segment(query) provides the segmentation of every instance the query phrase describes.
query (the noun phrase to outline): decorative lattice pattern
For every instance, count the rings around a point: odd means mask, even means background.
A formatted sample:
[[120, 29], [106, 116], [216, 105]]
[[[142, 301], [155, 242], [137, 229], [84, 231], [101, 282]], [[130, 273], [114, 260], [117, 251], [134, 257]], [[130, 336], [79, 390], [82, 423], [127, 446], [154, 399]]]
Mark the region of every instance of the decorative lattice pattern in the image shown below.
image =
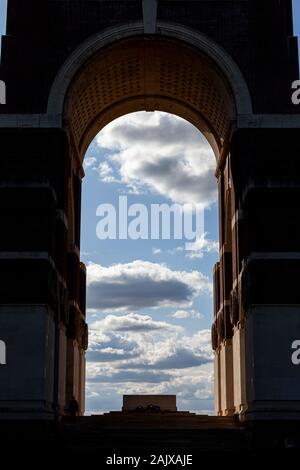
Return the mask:
[[160, 72], [160, 94], [172, 97], [176, 96], [181, 101], [182, 101], [198, 110], [208, 121], [212, 123], [215, 130], [223, 139], [225, 136], [227, 124], [226, 120], [225, 103], [215, 86], [213, 81], [209, 79], [202, 70], [197, 70], [196, 65], [181, 64], [171, 59], [161, 59]]
[[178, 44], [175, 45], [165, 41], [148, 41], [135, 39], [115, 46], [94, 56], [81, 72], [71, 87], [66, 111], [75, 143], [79, 150], [86, 145], [87, 134], [90, 138], [92, 128], [95, 127], [95, 133], [101, 129], [97, 128], [97, 122], [104, 122], [103, 115], [108, 112], [111, 120], [113, 107], [118, 105], [118, 115], [120, 115], [120, 104], [124, 103], [124, 113], [128, 112], [126, 103], [131, 103], [130, 110], [132, 112], [132, 103], [135, 99], [139, 103], [137, 109], [141, 109], [141, 100], [145, 99], [145, 110], [147, 99], [155, 101], [156, 108], [160, 110], [160, 99], [163, 103], [162, 110], [167, 111], [169, 102], [169, 113], [173, 110], [176, 103], [180, 106], [182, 116], [188, 120], [191, 113], [195, 116], [199, 116], [199, 129], [205, 120], [215, 137], [217, 142], [221, 142], [226, 139], [230, 123], [230, 114], [232, 110], [229, 104], [232, 100], [221, 79], [208, 60], [193, 51]]

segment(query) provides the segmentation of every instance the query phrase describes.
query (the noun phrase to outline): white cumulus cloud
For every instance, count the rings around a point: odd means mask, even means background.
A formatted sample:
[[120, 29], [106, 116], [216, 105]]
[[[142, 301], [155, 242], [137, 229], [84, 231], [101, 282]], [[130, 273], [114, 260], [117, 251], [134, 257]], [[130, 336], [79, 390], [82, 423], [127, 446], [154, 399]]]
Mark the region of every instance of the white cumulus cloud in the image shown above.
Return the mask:
[[143, 191], [145, 187], [178, 203], [192, 203], [207, 207], [217, 200], [217, 187], [214, 174], [216, 164], [212, 149], [201, 133], [192, 125], [179, 117], [160, 112], [151, 113], [139, 112], [123, 116], [106, 126], [98, 135], [96, 139], [99, 147], [109, 150], [104, 167], [101, 163], [99, 169], [100, 178], [106, 182], [119, 180], [135, 193], [139, 190]]
[[172, 270], [164, 264], [154, 263], [140, 260], [136, 260], [132, 262], [124, 264], [117, 264], [107, 267], [102, 266], [98, 264], [88, 264], [87, 271], [88, 305], [89, 309], [96, 309], [105, 311], [114, 310], [135, 310], [148, 307], [155, 307], [190, 306], [194, 298], [200, 294], [211, 295], [212, 289], [211, 283], [208, 278], [198, 271], [178, 271]]
[[156, 321], [148, 315], [124, 315], [110, 315], [90, 325], [91, 342], [87, 357], [87, 410], [121, 409], [121, 394], [149, 393], [154, 394], [176, 394], [178, 398], [178, 404], [181, 409], [199, 410], [213, 412], [213, 367], [212, 362], [213, 354], [211, 348], [209, 330], [200, 330], [189, 336], [184, 335], [182, 330], [167, 322]]
[[187, 256], [192, 259], [193, 258], [203, 258], [204, 254], [207, 253], [218, 253], [219, 249], [219, 242], [217, 241], [211, 240], [207, 238], [207, 234], [205, 233], [194, 242], [189, 244], [189, 249], [187, 252]]
[[185, 310], [177, 310], [174, 314], [170, 315], [174, 318], [179, 319], [186, 319], [188, 318], [197, 319], [199, 320], [204, 318], [204, 315], [201, 313], [194, 310], [189, 311]]
[[84, 164], [83, 164], [85, 169], [88, 168], [94, 167], [97, 161], [97, 158], [94, 156], [86, 156], [84, 160]]
[[129, 313], [129, 314], [117, 316], [115, 315], [108, 315], [102, 320], [98, 320], [93, 323], [93, 329], [98, 330], [96, 329], [100, 328], [100, 330], [124, 332], [126, 331], [135, 332], [158, 331], [162, 330], [167, 331], [178, 331], [179, 327], [166, 322], [160, 321], [154, 321], [151, 316], [147, 315], [143, 315], [135, 313]]

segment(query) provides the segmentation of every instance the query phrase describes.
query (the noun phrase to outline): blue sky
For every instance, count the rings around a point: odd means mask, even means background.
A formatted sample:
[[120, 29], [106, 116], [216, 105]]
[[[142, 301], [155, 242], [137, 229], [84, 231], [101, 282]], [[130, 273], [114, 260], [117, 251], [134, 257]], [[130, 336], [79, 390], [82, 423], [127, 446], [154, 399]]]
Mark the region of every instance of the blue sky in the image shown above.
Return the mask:
[[[120, 408], [122, 393], [177, 393], [180, 408], [213, 410], [213, 380], [210, 335], [212, 296], [211, 274], [213, 264], [217, 261], [218, 239], [215, 169], [215, 158], [208, 144], [196, 128], [180, 118], [162, 113], [146, 113], [142, 112], [122, 117], [107, 126], [92, 143], [85, 158], [85, 177], [83, 187], [82, 228], [82, 259], [88, 264], [88, 314], [90, 329], [90, 349], [87, 356], [87, 408]], [[178, 204], [192, 202], [205, 208], [205, 236], [200, 243], [202, 250], [186, 252], [184, 240], [99, 240], [95, 232], [99, 218], [95, 214], [100, 203], [110, 203], [117, 207], [119, 195], [128, 195], [128, 204], [139, 203], [149, 208], [151, 204]]]
[[300, 1], [298, 0], [293, 0], [293, 4], [294, 22], [294, 34], [298, 36], [300, 36]]
[[6, 20], [6, 16], [7, 0], [0, 0], [0, 35], [3, 35], [5, 31]]
[[[83, 187], [81, 258], [88, 266], [88, 320], [90, 328], [90, 346], [87, 356], [87, 410], [100, 411], [120, 408], [122, 393], [177, 393], [179, 408], [213, 412], [213, 372], [210, 342], [210, 329], [212, 314], [212, 268], [218, 257], [217, 189], [214, 174], [215, 163], [213, 153], [205, 140], [193, 126], [179, 118], [161, 113], [138, 113], [118, 119], [107, 126], [90, 145], [85, 158], [85, 175]], [[184, 250], [184, 240], [99, 240], [95, 230], [100, 219], [96, 214], [97, 207], [104, 202], [118, 207], [119, 195], [128, 195], [128, 204], [139, 203], [149, 208], [151, 204], [195, 202], [205, 208], [205, 236], [200, 241], [199, 250], [191, 253]], [[300, 0], [295, 0], [295, 33], [300, 32]], [[0, 0], [0, 33], [4, 31], [6, 0]]]

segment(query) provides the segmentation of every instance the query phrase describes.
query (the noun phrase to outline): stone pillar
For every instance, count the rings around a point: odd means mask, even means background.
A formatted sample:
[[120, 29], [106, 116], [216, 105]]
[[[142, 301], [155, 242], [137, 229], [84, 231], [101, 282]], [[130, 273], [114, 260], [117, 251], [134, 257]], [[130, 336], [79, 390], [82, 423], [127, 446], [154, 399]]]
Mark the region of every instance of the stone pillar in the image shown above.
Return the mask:
[[215, 402], [215, 411], [217, 415], [221, 415], [221, 376], [220, 357], [220, 353], [219, 330], [217, 324], [217, 319], [220, 308], [220, 263], [216, 263], [214, 267], [213, 276], [213, 289], [214, 293], [213, 297], [214, 301], [214, 321], [212, 327], [212, 347], [215, 352], [214, 361], [214, 380]]
[[300, 148], [299, 131], [295, 129], [252, 129], [237, 132], [233, 139], [231, 153], [233, 182], [235, 191], [235, 216], [233, 222], [233, 231], [236, 243], [231, 311], [234, 327], [233, 340], [234, 386], [234, 409], [244, 420], [282, 419], [300, 419], [300, 367], [291, 362], [293, 340], [299, 339], [300, 327], [299, 307], [300, 301], [300, 292], [298, 283], [300, 264], [300, 228], [298, 203], [300, 194], [300, 166], [299, 162]]
[[233, 377], [234, 397], [234, 412], [240, 415], [242, 420], [242, 418], [246, 409], [246, 402], [245, 361], [245, 332], [244, 325], [240, 323], [234, 327], [234, 332], [232, 341], [233, 345], [233, 369], [234, 373]]
[[221, 382], [220, 386], [221, 390], [221, 414], [226, 416], [233, 414], [234, 409], [233, 384], [233, 359], [232, 340], [228, 339], [223, 342], [220, 347], [220, 374]]
[[229, 160], [228, 158], [222, 170], [221, 170], [218, 178], [219, 192], [219, 221], [220, 261], [216, 266], [214, 272], [214, 294], [215, 298], [213, 336], [213, 347], [216, 351], [215, 358], [215, 363], [217, 367], [215, 371], [218, 379], [216, 404], [217, 406], [216, 412], [220, 415], [228, 415], [233, 414], [234, 410], [233, 367], [233, 351], [232, 346], [233, 326], [231, 322], [230, 307], [230, 297], [232, 286], [232, 248], [231, 225], [231, 185]]
[[[49, 419], [58, 418], [65, 411], [68, 368], [67, 347], [67, 333], [70, 328], [70, 304], [73, 300], [73, 290], [68, 274], [68, 238], [69, 228], [68, 183], [71, 176], [71, 168], [68, 143], [64, 132], [54, 129], [25, 129], [0, 129], [1, 152], [0, 171], [0, 203], [1, 215], [0, 270], [3, 274], [0, 285], [0, 324], [1, 338], [7, 346], [6, 364], [1, 367], [0, 410], [0, 418], [33, 419]], [[84, 375], [83, 346], [82, 334], [80, 335], [79, 349], [81, 368], [76, 380], [81, 380], [79, 376]], [[76, 277], [80, 278], [81, 269], [79, 262], [74, 266]], [[85, 331], [84, 313], [80, 312], [81, 330]], [[85, 297], [81, 295], [81, 309], [85, 308]], [[80, 220], [77, 215], [76, 228], [79, 233]], [[79, 304], [79, 291], [75, 300]]]

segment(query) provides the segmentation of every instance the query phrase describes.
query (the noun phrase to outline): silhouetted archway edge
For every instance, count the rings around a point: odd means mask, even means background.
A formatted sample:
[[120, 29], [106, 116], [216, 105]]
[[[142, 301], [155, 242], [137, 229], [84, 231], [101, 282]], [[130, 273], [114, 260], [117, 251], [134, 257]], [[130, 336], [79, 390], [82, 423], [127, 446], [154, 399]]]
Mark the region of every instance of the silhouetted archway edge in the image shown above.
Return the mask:
[[59, 117], [63, 126], [67, 127], [74, 151], [81, 163], [88, 145], [95, 135], [107, 124], [123, 114], [143, 110], [153, 111], [158, 110], [178, 115], [195, 125], [207, 138], [215, 153], [217, 161], [227, 152], [231, 134], [241, 116], [252, 116], [252, 105], [248, 86], [238, 66], [225, 50], [204, 35], [184, 26], [158, 21], [157, 34], [150, 36], [144, 35], [143, 22], [139, 22], [108, 29], [89, 38], [76, 49], [62, 66], [55, 79], [49, 95], [47, 114], [50, 119]]

